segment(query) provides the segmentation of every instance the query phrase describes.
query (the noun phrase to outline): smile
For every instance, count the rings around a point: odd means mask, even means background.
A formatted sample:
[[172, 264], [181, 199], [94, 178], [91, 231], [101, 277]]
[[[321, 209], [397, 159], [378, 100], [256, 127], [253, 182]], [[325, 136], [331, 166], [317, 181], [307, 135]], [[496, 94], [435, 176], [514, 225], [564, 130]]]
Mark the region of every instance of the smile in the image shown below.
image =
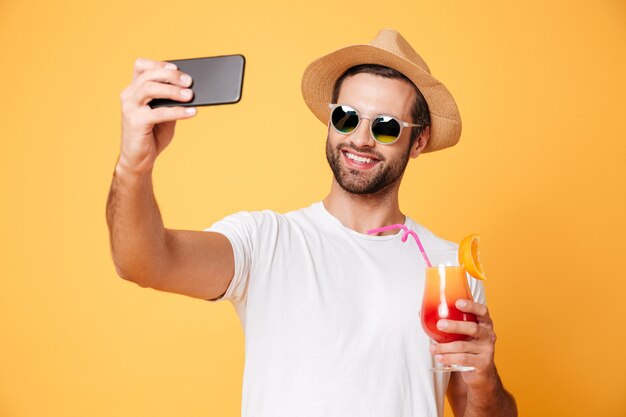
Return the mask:
[[370, 158], [367, 158], [358, 156], [346, 151], [345, 153], [348, 158], [352, 160], [356, 161], [360, 163], [370, 163], [374, 162], [374, 160]]
[[350, 166], [357, 167], [361, 169], [368, 169], [372, 167], [377, 164], [379, 160], [375, 158], [362, 156], [344, 150], [341, 151], [345, 157], [347, 161]]

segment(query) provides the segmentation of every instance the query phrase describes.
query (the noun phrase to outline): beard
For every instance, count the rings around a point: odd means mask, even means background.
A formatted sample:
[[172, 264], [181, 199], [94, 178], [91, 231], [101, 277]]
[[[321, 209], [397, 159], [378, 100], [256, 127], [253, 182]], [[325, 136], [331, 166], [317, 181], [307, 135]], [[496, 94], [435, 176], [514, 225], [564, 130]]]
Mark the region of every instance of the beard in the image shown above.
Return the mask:
[[[354, 194], [362, 195], [378, 193], [398, 181], [403, 175], [409, 160], [410, 148], [398, 158], [388, 161], [381, 155], [370, 150], [365, 151], [361, 151], [350, 144], [339, 144], [333, 149], [327, 137], [326, 150], [326, 157], [337, 182], [345, 191]], [[366, 171], [361, 171], [347, 167], [342, 160], [343, 156], [341, 151], [351, 149], [356, 152], [360, 152], [374, 154], [379, 161], [375, 167]]]

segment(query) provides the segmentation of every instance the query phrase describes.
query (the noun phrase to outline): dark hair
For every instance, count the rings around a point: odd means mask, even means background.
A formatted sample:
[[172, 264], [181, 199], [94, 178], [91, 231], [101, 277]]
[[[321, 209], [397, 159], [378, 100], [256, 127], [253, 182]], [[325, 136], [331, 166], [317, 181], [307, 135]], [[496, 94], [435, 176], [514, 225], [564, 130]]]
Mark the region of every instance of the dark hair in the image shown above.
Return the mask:
[[343, 73], [337, 80], [334, 87], [332, 98], [332, 102], [336, 103], [342, 83], [347, 78], [360, 73], [366, 73], [376, 75], [385, 78], [399, 79], [404, 80], [414, 87], [416, 94], [416, 99], [411, 110], [411, 116], [414, 124], [420, 124], [420, 127], [413, 127], [411, 132], [410, 143], [412, 146], [418, 136], [419, 136], [426, 126], [430, 125], [430, 116], [427, 103], [422, 94], [412, 81], [403, 74], [396, 70], [385, 66], [374, 64], [362, 64], [350, 68]]

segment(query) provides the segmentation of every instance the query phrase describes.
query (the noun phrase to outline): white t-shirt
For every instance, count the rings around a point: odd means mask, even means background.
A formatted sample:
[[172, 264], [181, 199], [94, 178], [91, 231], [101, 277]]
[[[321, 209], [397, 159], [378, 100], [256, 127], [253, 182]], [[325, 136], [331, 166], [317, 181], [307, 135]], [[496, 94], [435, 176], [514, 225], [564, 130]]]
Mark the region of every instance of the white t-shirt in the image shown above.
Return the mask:
[[[400, 230], [396, 235], [370, 236], [348, 229], [319, 202], [309, 207], [282, 215], [271, 211], [235, 213], [206, 229], [224, 234], [232, 244], [235, 262], [234, 277], [222, 299], [232, 302], [241, 321], [245, 336], [245, 362], [242, 399], [242, 417], [434, 417], [443, 415], [443, 400], [450, 375], [429, 371], [435, 362], [429, 350], [429, 339], [422, 329], [419, 315], [423, 286], [425, 264], [412, 237], [403, 244]], [[417, 233], [425, 249], [456, 248], [456, 244], [439, 238], [407, 217], [405, 225]], [[484, 289], [480, 282], [470, 278], [470, 288], [476, 301], [484, 303]]]

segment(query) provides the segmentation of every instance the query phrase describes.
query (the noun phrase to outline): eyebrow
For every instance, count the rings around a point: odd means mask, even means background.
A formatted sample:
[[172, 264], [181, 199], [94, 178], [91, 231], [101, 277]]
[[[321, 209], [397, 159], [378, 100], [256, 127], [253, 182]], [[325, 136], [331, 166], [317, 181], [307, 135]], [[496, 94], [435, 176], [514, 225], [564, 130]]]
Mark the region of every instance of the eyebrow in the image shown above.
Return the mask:
[[[372, 115], [367, 115], [370, 116], [391, 116], [400, 121], [405, 121], [404, 118], [398, 116], [390, 113], [388, 112], [376, 112]], [[351, 104], [347, 102], [339, 102], [339, 100], [336, 104], [346, 105], [355, 109], [359, 114], [360, 117], [364, 112], [352, 104]]]

